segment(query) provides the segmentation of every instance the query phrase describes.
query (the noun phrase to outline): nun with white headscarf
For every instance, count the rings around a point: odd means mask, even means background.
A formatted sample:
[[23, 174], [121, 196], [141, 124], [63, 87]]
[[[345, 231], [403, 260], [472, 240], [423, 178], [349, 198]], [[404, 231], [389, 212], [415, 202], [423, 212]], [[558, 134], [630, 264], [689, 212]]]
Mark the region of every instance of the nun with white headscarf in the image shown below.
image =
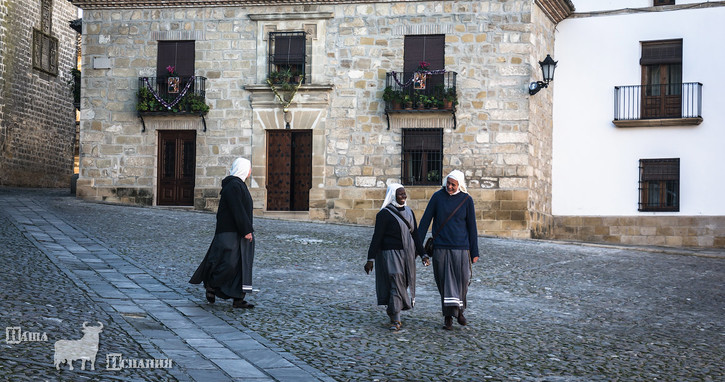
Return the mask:
[[244, 158], [236, 158], [233, 163], [228, 176], [223, 179], [216, 219], [215, 235], [205, 257], [191, 278], [190, 283], [195, 284], [203, 283], [206, 291], [206, 299], [211, 303], [215, 303], [215, 297], [226, 299], [233, 298], [233, 308], [251, 308], [255, 306], [244, 300], [246, 293], [252, 292], [252, 268], [254, 255], [253, 226], [253, 201], [247, 187], [244, 182], [250, 173], [251, 165], [250, 161]]
[[477, 262], [479, 255], [475, 210], [473, 199], [468, 195], [463, 172], [455, 170], [443, 179], [443, 187], [432, 195], [421, 220], [418, 232], [422, 243], [432, 222], [433, 253], [424, 255], [424, 260], [428, 255], [432, 255], [434, 276], [441, 298], [442, 311], [444, 318], [444, 329], [452, 330], [452, 317], [457, 317], [457, 322], [462, 326], [467, 324], [467, 320], [464, 315], [468, 286], [471, 275], [471, 264]]
[[415, 301], [415, 278], [416, 274], [415, 257], [423, 253], [422, 245], [418, 235], [416, 219], [412, 210], [406, 206], [407, 195], [404, 187], [399, 184], [390, 184], [387, 189], [385, 199], [380, 210], [376, 216], [375, 227], [368, 253], [368, 258], [364, 268], [368, 275], [375, 267], [376, 292], [378, 305], [387, 305], [387, 313], [390, 319], [390, 329], [396, 331], [401, 329], [401, 311], [413, 308]]

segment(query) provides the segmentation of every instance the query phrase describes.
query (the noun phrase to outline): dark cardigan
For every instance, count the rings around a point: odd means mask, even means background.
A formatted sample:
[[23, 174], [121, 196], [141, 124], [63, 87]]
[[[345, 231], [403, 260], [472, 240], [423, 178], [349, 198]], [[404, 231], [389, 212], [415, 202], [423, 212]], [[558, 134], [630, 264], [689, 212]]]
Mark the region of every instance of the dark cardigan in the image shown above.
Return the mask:
[[[400, 225], [392, 213], [385, 208], [378, 212], [376, 216], [375, 228], [368, 252], [368, 260], [374, 260], [379, 253], [384, 250], [403, 250]], [[418, 236], [417, 225], [415, 214], [413, 214], [413, 237], [416, 248], [416, 255], [423, 255], [423, 246]], [[405, 208], [396, 208], [401, 212]]]

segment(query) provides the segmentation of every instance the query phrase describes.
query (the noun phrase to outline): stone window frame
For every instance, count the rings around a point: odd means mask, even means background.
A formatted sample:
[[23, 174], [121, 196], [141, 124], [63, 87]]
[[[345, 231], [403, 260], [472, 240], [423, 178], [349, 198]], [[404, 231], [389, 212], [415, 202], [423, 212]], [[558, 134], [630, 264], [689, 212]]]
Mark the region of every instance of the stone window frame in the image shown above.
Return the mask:
[[326, 22], [334, 17], [333, 12], [302, 12], [297, 13], [255, 14], [249, 15], [250, 20], [257, 22], [257, 48], [258, 54], [256, 63], [258, 83], [264, 83], [268, 76], [269, 60], [269, 32], [293, 32], [304, 31], [307, 39], [306, 51], [307, 59], [305, 84], [322, 82], [326, 50]]
[[680, 158], [662, 158], [658, 159], [639, 159], [639, 194], [638, 211], [643, 212], [679, 212], [680, 208]]

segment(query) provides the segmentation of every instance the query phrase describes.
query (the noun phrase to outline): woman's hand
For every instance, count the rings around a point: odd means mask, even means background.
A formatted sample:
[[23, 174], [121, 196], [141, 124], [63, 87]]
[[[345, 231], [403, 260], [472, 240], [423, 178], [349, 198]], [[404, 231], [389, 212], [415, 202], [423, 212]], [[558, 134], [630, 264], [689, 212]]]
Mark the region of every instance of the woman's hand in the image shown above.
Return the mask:
[[422, 258], [422, 262], [425, 267], [426, 265], [426, 267], [430, 265], [430, 259], [428, 255], [424, 255]]
[[250, 243], [253, 239], [253, 237], [252, 233], [249, 233], [243, 237], [248, 240]]
[[369, 274], [373, 269], [374, 265], [373, 261], [367, 261], [364, 267], [366, 274]]

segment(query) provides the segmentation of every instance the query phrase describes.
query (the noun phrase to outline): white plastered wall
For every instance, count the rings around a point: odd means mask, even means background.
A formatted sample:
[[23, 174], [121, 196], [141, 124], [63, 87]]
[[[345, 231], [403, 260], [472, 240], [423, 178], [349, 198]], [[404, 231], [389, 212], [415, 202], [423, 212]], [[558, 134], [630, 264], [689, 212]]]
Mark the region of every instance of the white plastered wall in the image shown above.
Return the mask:
[[[725, 215], [725, 150], [722, 145], [725, 140], [725, 78], [720, 67], [725, 60], [725, 52], [719, 36], [725, 36], [725, 6], [662, 12], [643, 12], [605, 16], [569, 18], [559, 23], [556, 38], [555, 59], [559, 61], [553, 87], [554, 97], [553, 174], [553, 215], [605, 216]], [[676, 39], [683, 39], [683, 82], [702, 82], [702, 124], [695, 126], [618, 128], [612, 123], [614, 86], [641, 84], [640, 54], [642, 41]], [[646, 158], [680, 158], [680, 211], [672, 213], [643, 213], [637, 211], [638, 193], [638, 162]], [[593, 1], [575, 2], [578, 12], [588, 9], [579, 4]]]

